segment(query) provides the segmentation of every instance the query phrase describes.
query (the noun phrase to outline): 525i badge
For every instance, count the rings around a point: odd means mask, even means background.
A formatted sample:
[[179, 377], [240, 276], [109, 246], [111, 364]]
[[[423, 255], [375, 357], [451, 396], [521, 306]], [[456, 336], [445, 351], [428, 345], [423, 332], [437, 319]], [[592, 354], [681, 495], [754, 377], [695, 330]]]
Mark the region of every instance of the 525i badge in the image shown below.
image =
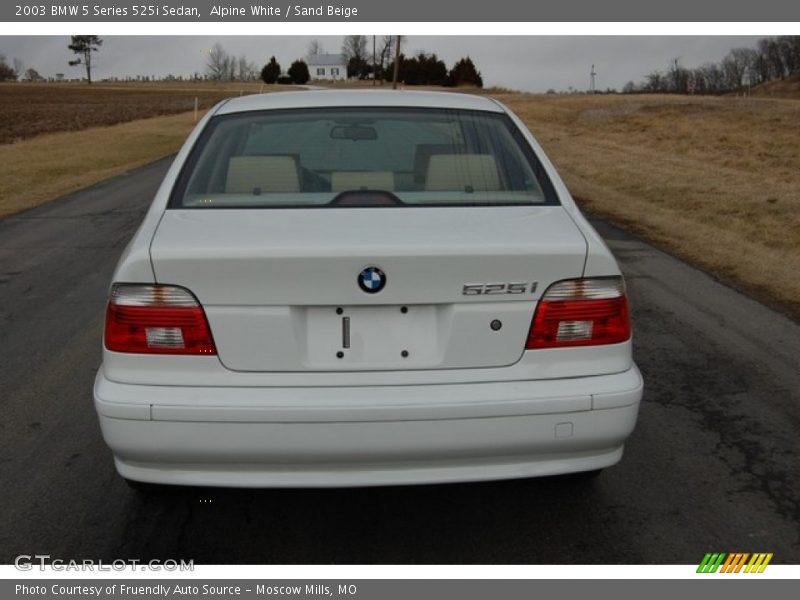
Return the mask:
[[513, 282], [511, 283], [497, 283], [475, 284], [464, 284], [462, 291], [462, 295], [487, 295], [536, 293], [538, 282]]

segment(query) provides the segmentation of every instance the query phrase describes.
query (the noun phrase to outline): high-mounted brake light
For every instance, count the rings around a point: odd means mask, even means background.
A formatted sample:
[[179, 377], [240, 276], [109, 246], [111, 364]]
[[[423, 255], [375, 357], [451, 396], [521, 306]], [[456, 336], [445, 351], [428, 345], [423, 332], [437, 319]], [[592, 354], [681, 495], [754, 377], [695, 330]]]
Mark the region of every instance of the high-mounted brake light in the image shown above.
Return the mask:
[[189, 291], [182, 287], [163, 285], [113, 284], [107, 309], [105, 332], [105, 345], [108, 350], [131, 353], [215, 355], [216, 350], [206, 316], [201, 305]]
[[551, 285], [539, 301], [529, 332], [526, 349], [612, 344], [628, 340], [631, 335], [628, 306], [623, 279], [619, 277], [604, 277], [560, 281]]

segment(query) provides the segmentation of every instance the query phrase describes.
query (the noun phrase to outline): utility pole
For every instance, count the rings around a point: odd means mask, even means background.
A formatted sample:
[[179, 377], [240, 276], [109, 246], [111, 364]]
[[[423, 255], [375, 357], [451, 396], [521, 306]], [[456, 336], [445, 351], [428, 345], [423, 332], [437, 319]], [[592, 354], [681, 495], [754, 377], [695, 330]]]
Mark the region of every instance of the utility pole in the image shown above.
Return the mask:
[[590, 93], [594, 94], [595, 92], [595, 81], [596, 75], [595, 66], [596, 65], [592, 64], [590, 74]]
[[373, 35], [373, 87], [377, 85], [377, 81], [376, 52], [376, 37], [377, 36]]
[[394, 63], [393, 84], [393, 89], [397, 89], [398, 76], [399, 72], [400, 43], [401, 36], [397, 35], [399, 36], [395, 36], [396, 40], [395, 49], [395, 59]]

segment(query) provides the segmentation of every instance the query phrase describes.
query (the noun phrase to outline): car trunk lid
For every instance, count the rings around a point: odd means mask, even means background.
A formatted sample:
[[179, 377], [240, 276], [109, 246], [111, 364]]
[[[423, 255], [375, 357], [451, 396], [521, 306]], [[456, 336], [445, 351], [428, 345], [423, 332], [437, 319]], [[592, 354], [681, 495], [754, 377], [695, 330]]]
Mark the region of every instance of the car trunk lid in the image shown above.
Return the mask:
[[[151, 245], [151, 257], [158, 282], [184, 286], [193, 292], [205, 308], [222, 364], [234, 371], [313, 371], [423, 369], [493, 367], [513, 364], [521, 357], [536, 300], [552, 281], [582, 275], [587, 245], [581, 233], [564, 209], [558, 206], [494, 207], [230, 209], [172, 209], [165, 212]], [[374, 266], [385, 278], [385, 285], [376, 294], [358, 284], [363, 270]]]

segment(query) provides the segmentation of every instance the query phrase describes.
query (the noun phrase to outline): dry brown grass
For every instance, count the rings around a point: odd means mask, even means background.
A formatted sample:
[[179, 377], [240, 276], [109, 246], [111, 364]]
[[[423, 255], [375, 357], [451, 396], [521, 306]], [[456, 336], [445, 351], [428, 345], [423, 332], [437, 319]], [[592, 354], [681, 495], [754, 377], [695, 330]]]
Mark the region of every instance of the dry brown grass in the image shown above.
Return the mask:
[[776, 97], [783, 98], [800, 99], [800, 75], [795, 75], [786, 78], [763, 83], [755, 87], [751, 90], [752, 95], [759, 96]]
[[683, 258], [761, 298], [777, 302], [795, 316], [800, 316], [800, 191], [800, 101], [761, 98], [692, 98], [669, 96], [561, 96], [498, 93], [497, 97], [521, 116], [556, 164], [574, 196], [590, 211], [610, 218]]
[[172, 153], [180, 146], [194, 125], [193, 113], [150, 118], [106, 127], [97, 127], [80, 131], [48, 134], [13, 144], [0, 145], [0, 162], [3, 166], [3, 175], [0, 179], [0, 217], [15, 213], [66, 193], [114, 176]]

